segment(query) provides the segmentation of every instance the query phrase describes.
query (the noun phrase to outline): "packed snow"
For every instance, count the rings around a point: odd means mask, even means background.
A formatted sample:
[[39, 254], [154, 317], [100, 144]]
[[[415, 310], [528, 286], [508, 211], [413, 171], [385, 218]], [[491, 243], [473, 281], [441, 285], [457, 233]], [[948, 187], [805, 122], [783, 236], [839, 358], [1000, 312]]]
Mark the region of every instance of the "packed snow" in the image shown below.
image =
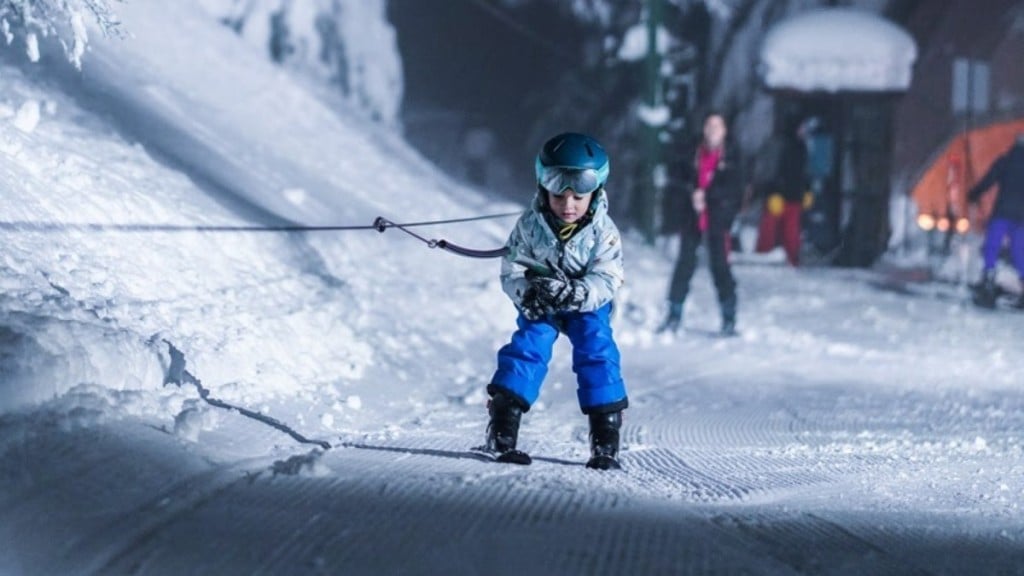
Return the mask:
[[[650, 34], [648, 22], [642, 22], [629, 28], [624, 35], [617, 54], [618, 58], [625, 61], [635, 61], [645, 58], [649, 51], [649, 42]], [[671, 34], [662, 26], [657, 26], [655, 37], [656, 51], [660, 54], [666, 54], [674, 42]]]
[[671, 119], [671, 111], [669, 107], [665, 105], [660, 105], [652, 106], [642, 103], [637, 106], [637, 116], [643, 123], [649, 126], [657, 127], [666, 125]]
[[[960, 288], [910, 282], [895, 270], [790, 269], [737, 256], [741, 337], [717, 338], [718, 313], [707, 270], [698, 272], [686, 312], [687, 330], [675, 337], [655, 334], [672, 265], [672, 249], [626, 240], [627, 288], [619, 300], [615, 326], [632, 406], [625, 414], [623, 473], [587, 471], [586, 419], [578, 412], [568, 344], [561, 341], [540, 401], [525, 417], [521, 445], [536, 457], [532, 467], [502, 466], [473, 456], [486, 428], [485, 387], [516, 316], [498, 281], [498, 264], [436, 251], [397, 230], [300, 233], [127, 232], [40, 224], [371, 224], [377, 215], [402, 222], [501, 213], [515, 208], [457, 184], [418, 157], [398, 136], [269, 62], [195, 3], [135, 0], [122, 8], [130, 40], [94, 40], [80, 74], [59, 58], [27, 63], [20, 51], [1, 53], [0, 121], [0, 542], [0, 574], [757, 573], [1016, 573], [1024, 563], [1024, 365], [1019, 361], [1024, 316], [972, 310]], [[488, 249], [504, 243], [511, 219], [416, 229], [425, 236]], [[206, 402], [182, 368], [216, 399], [237, 409], [223, 409]], [[329, 448], [300, 441], [270, 420]], [[190, 34], [167, 34], [169, 21]]]
[[792, 17], [774, 26], [765, 37], [761, 53], [761, 73], [766, 85], [772, 88], [833, 92], [846, 91], [865, 92], [903, 91], [909, 88], [913, 64], [917, 56], [916, 43], [907, 31], [882, 17], [857, 8], [828, 8], [808, 11]]

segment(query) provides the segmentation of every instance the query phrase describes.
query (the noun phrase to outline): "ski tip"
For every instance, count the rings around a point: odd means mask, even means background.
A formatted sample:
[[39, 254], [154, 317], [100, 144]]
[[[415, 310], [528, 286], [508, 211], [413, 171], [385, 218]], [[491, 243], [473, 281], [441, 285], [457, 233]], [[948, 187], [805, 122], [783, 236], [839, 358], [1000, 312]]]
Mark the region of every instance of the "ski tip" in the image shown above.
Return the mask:
[[592, 458], [587, 462], [586, 466], [588, 469], [601, 470], [621, 470], [622, 468], [620, 463], [613, 457], [601, 455], [603, 456], [596, 456]]
[[485, 446], [475, 446], [470, 449], [470, 453], [488, 461], [524, 465], [528, 465], [532, 463], [532, 459], [527, 453], [520, 450], [513, 450], [502, 453], [496, 452], [489, 449]]
[[525, 452], [517, 450], [512, 450], [499, 454], [494, 460], [500, 463], [505, 463], [521, 465], [528, 465], [532, 463], [532, 458]]

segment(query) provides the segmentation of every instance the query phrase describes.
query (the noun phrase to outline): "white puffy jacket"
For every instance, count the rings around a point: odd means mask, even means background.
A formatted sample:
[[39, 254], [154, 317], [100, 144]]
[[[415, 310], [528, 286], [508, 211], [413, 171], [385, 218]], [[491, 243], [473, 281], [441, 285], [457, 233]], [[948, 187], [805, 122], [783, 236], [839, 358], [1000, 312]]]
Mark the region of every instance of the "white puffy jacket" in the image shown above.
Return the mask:
[[582, 280], [587, 288], [587, 297], [580, 308], [581, 312], [597, 310], [613, 300], [624, 279], [621, 239], [618, 229], [609, 216], [606, 194], [602, 189], [593, 200], [593, 214], [589, 223], [567, 241], [560, 241], [542, 214], [546, 200], [543, 192], [539, 192], [532, 205], [519, 219], [506, 244], [510, 251], [502, 260], [501, 272], [502, 288], [517, 306], [521, 307], [522, 297], [529, 285], [525, 276], [528, 269], [543, 275], [548, 275], [549, 265], [556, 266], [571, 278]]

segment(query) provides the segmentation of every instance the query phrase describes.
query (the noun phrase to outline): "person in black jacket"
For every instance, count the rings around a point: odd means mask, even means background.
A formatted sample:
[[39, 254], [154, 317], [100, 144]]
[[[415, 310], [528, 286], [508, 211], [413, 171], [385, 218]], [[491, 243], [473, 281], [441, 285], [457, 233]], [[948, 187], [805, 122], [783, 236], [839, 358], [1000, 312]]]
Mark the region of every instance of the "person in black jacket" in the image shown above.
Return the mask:
[[780, 237], [789, 264], [794, 267], [798, 266], [801, 246], [801, 220], [809, 188], [807, 173], [807, 147], [805, 142], [806, 122], [791, 127], [783, 134], [782, 145], [771, 194], [767, 197], [759, 229], [756, 251], [760, 253], [769, 252], [779, 244]]
[[689, 291], [689, 285], [696, 268], [698, 247], [704, 239], [709, 255], [710, 266], [721, 310], [723, 334], [735, 334], [737, 307], [736, 283], [729, 264], [729, 232], [742, 200], [742, 181], [738, 155], [727, 139], [728, 130], [724, 116], [719, 113], [711, 113], [705, 117], [702, 140], [692, 153], [686, 156], [682, 164], [683, 188], [690, 201], [683, 203], [680, 249], [668, 295], [669, 307], [668, 315], [657, 331], [677, 332], [682, 323], [683, 307]]
[[[977, 305], [988, 308], [994, 308], [998, 292], [995, 283], [995, 267], [1005, 239], [1009, 237], [1012, 260], [1024, 289], [1024, 133], [1021, 133], [1011, 148], [992, 165], [981, 181], [970, 190], [968, 197], [969, 202], [978, 203], [985, 192], [996, 183], [999, 190], [987, 228], [985, 243], [982, 250], [984, 261], [982, 280], [975, 294], [974, 300]], [[1024, 309], [1024, 291], [1015, 306]]]

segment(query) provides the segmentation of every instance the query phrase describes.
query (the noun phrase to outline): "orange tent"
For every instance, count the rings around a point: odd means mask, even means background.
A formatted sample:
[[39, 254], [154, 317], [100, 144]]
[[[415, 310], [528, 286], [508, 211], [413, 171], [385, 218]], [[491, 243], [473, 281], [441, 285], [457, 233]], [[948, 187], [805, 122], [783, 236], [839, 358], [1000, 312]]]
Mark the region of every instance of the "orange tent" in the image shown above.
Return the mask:
[[1013, 145], [1018, 134], [1024, 133], [1024, 118], [985, 126], [957, 136], [948, 144], [924, 173], [913, 189], [911, 194], [918, 207], [919, 213], [918, 223], [925, 228], [937, 227], [941, 230], [959, 225], [959, 230], [965, 233], [968, 227], [982, 228], [987, 221], [994, 199], [991, 191], [983, 198], [979, 209], [973, 214], [969, 212], [966, 197], [971, 187], [979, 181], [997, 158], [1003, 154]]

